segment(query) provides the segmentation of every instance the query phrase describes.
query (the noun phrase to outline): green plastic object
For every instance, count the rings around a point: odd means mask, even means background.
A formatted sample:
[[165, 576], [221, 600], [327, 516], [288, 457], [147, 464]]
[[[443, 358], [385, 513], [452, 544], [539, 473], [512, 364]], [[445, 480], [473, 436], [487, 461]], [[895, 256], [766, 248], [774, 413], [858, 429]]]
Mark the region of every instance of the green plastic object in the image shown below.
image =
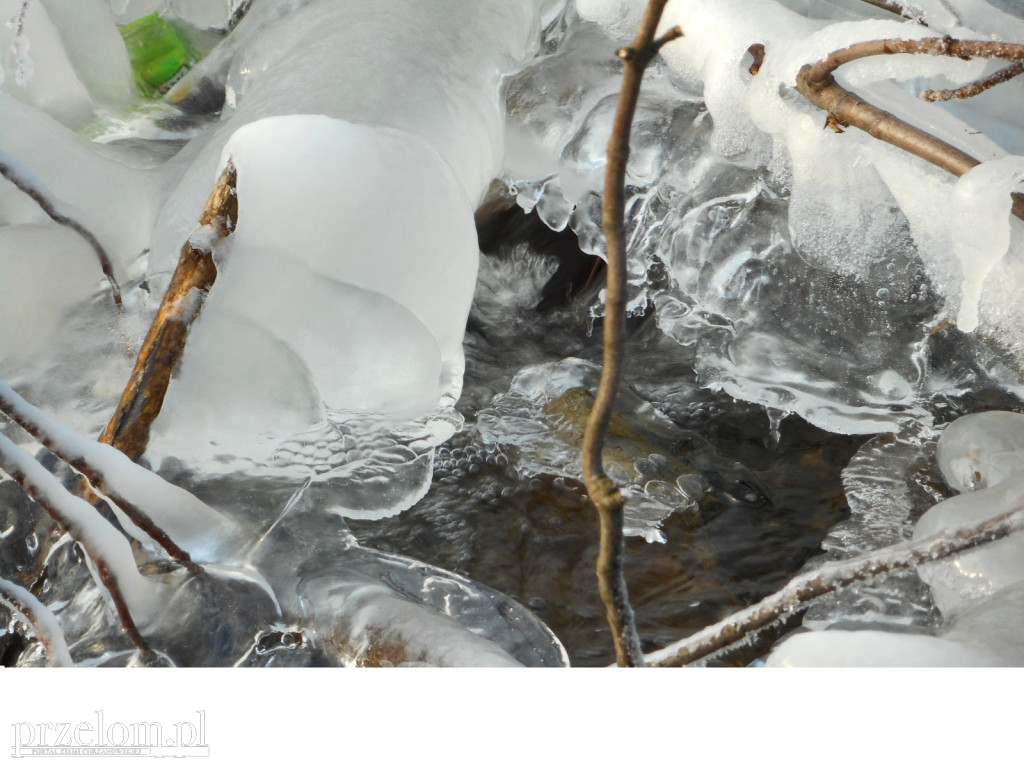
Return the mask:
[[198, 57], [178, 27], [157, 12], [122, 27], [121, 33], [126, 45], [137, 85], [144, 94], [151, 97], [161, 95], [186, 71], [196, 62]]

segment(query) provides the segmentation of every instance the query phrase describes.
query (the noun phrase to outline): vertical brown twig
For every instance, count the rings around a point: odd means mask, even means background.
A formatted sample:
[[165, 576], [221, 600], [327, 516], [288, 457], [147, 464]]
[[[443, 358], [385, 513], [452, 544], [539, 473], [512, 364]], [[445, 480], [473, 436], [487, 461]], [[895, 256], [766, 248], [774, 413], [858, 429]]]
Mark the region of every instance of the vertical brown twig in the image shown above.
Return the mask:
[[681, 36], [681, 31], [677, 26], [656, 40], [655, 34], [667, 0], [650, 0], [637, 36], [632, 45], [616, 52], [625, 64], [624, 78], [609, 146], [603, 209], [603, 226], [607, 242], [608, 270], [604, 327], [604, 366], [594, 405], [589, 415], [583, 445], [583, 469], [587, 491], [599, 514], [600, 526], [600, 547], [597, 565], [598, 585], [612, 633], [619, 666], [645, 666], [624, 573], [623, 497], [620, 490], [604, 471], [602, 460], [603, 444], [610, 422], [622, 364], [625, 323], [626, 256], [625, 251], [625, 180], [631, 129], [643, 74], [648, 64], [664, 44]]

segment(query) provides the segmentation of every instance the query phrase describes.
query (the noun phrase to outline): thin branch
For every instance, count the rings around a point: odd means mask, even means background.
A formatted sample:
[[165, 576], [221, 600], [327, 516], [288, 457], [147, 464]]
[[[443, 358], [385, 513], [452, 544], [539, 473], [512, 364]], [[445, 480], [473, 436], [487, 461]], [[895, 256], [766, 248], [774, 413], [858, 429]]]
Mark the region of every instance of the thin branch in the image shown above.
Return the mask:
[[696, 633], [688, 638], [646, 657], [647, 663], [658, 666], [681, 666], [694, 663], [743, 641], [753, 634], [792, 614], [815, 599], [855, 583], [867, 581], [883, 574], [945, 558], [1024, 530], [1024, 508], [1019, 508], [974, 525], [962, 528], [951, 533], [943, 532], [917, 542], [907, 542], [882, 549], [849, 560], [831, 563], [813, 571], [795, 577], [785, 587], [756, 604]]
[[924, 100], [931, 102], [970, 98], [978, 95], [997, 85], [1010, 80], [1024, 73], [1024, 61], [1019, 61], [986, 77], [957, 89], [937, 90], [926, 90], [920, 95]]
[[624, 189], [631, 128], [644, 69], [662, 46], [681, 36], [682, 32], [677, 26], [656, 40], [655, 34], [667, 0], [650, 0], [637, 36], [632, 45], [616, 53], [625, 62], [624, 77], [608, 152], [603, 213], [603, 226], [607, 241], [608, 272], [604, 326], [604, 366], [594, 405], [589, 415], [583, 446], [583, 470], [587, 491], [599, 514], [600, 526], [600, 546], [597, 567], [599, 589], [612, 633], [619, 666], [643, 666], [644, 662], [624, 574], [623, 497], [621, 491], [604, 471], [602, 460], [603, 444], [610, 422], [622, 364], [625, 329], [625, 200]]
[[110, 257], [94, 235], [85, 227], [73, 218], [61, 213], [40, 188], [24, 175], [16, 171], [12, 163], [6, 160], [6, 155], [0, 151], [0, 175], [28, 196], [57, 224], [70, 228], [82, 237], [96, 254], [103, 272], [110, 284], [116, 306], [123, 311], [122, 297], [119, 285], [115, 277]]
[[[837, 84], [833, 73], [844, 64], [870, 56], [892, 54], [918, 54], [948, 56], [964, 59], [981, 58], [1024, 59], [1024, 45], [988, 41], [958, 40], [946, 37], [915, 40], [888, 39], [862, 42], [834, 52], [816, 64], [803, 66], [797, 76], [796, 89], [816, 106], [826, 111], [829, 125], [857, 127], [874, 137], [911, 153], [959, 177], [978, 165], [980, 161], [955, 147], [883, 110], [874, 106]], [[1024, 221], [1024, 196], [1014, 192], [1012, 213]]]
[[67, 443], [57, 439], [48, 431], [34, 408], [27, 403], [4, 382], [0, 380], [0, 411], [20, 426], [48, 449], [85, 477], [93, 487], [109, 498], [142, 530], [166, 550], [169, 556], [179, 562], [195, 576], [204, 572], [201, 566], [193, 561], [188, 553], [175, 543], [169, 535], [145, 512], [111, 487], [102, 473], [79, 453], [73, 452]]
[[134, 369], [117, 409], [99, 439], [119, 449], [133, 460], [140, 458], [148, 445], [151, 427], [161, 410], [168, 386], [184, 351], [188, 333], [217, 277], [217, 270], [212, 253], [213, 247], [233, 232], [237, 221], [238, 209], [236, 189], [237, 175], [233, 163], [229, 161], [217, 182], [200, 220], [201, 229], [186, 242], [182, 249], [178, 265], [141, 349]]
[[58, 667], [72, 667], [73, 662], [69, 653], [64, 635], [56, 616], [34, 595], [26, 589], [14, 583], [0, 578], [0, 603], [24, 617], [31, 625], [36, 636], [44, 647], [51, 666]]
[[922, 15], [913, 11], [904, 3], [894, 2], [890, 0], [863, 0], [861, 1], [907, 19], [923, 23]]

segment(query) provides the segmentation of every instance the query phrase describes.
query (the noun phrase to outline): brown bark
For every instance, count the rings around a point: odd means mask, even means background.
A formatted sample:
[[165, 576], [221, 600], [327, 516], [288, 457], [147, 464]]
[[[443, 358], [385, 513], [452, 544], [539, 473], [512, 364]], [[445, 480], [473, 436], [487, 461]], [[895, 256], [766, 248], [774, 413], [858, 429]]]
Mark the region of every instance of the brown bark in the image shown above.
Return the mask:
[[651, 0], [647, 7], [640, 29], [632, 45], [616, 52], [626, 65], [608, 152], [603, 217], [603, 226], [607, 242], [608, 271], [604, 328], [604, 366], [594, 405], [589, 416], [583, 446], [583, 472], [588, 493], [598, 511], [600, 523], [600, 547], [597, 565], [598, 586], [613, 636], [619, 666], [645, 666], [624, 574], [623, 495], [604, 471], [602, 461], [603, 444], [610, 422], [621, 369], [625, 331], [625, 177], [629, 151], [629, 139], [643, 72], [662, 45], [683, 35], [677, 26], [656, 41], [655, 33], [667, 0]]
[[138, 460], [146, 450], [153, 422], [159, 414], [172, 376], [183, 354], [189, 330], [217, 276], [217, 270], [212, 253], [212, 244], [224, 239], [234, 231], [238, 213], [236, 190], [237, 175], [233, 164], [229, 162], [219, 179], [200, 219], [202, 242], [195, 234], [183, 246], [178, 265], [141, 349], [133, 372], [116, 411], [99, 439], [119, 449], [133, 460]]
[[[979, 160], [930, 134], [863, 100], [837, 83], [833, 73], [842, 65], [869, 56], [889, 54], [919, 54], [949, 56], [965, 59], [975, 58], [1024, 59], [1024, 45], [986, 41], [961, 41], [946, 37], [917, 40], [879, 40], [863, 42], [832, 52], [829, 56], [813, 65], [805, 65], [797, 75], [796, 90], [828, 114], [827, 124], [857, 127], [872, 136], [909, 152], [957, 176], [961, 176], [979, 164]], [[1012, 213], [1024, 220], [1024, 196], [1013, 193]]]

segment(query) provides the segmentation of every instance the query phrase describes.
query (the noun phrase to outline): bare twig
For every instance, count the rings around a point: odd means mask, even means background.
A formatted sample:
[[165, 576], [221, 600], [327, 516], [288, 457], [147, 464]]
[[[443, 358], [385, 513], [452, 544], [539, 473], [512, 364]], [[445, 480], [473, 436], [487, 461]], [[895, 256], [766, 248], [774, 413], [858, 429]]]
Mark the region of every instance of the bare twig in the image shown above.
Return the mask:
[[[827, 58], [812, 65], [805, 65], [797, 75], [796, 89], [815, 105], [827, 112], [830, 124], [857, 127], [874, 137], [907, 151], [959, 177], [978, 165], [980, 161], [955, 147], [869, 103], [837, 84], [833, 73], [844, 64], [866, 57], [887, 54], [919, 54], [948, 56], [964, 59], [979, 58], [1024, 59], [1024, 45], [988, 41], [958, 40], [946, 37], [915, 40], [888, 39], [863, 42], [832, 52]], [[1020, 219], [1024, 219], [1024, 197], [1014, 192], [1012, 212]]]
[[600, 516], [600, 549], [597, 564], [598, 585], [613, 636], [619, 666], [643, 666], [644, 662], [624, 574], [623, 539], [623, 495], [604, 471], [602, 460], [603, 443], [610, 422], [622, 364], [625, 329], [625, 289], [626, 277], [624, 220], [625, 212], [624, 186], [632, 123], [644, 69], [662, 46], [683, 34], [677, 26], [656, 40], [655, 33], [667, 0], [650, 0], [637, 36], [632, 45], [616, 52], [625, 64], [624, 77], [608, 152], [603, 217], [603, 225], [607, 241], [608, 271], [604, 328], [604, 366], [594, 405], [589, 415], [583, 445], [583, 469], [587, 490]]
[[151, 428], [162, 407], [170, 379], [182, 356], [191, 324], [199, 314], [207, 294], [217, 277], [217, 270], [211, 248], [234, 231], [238, 213], [236, 190], [237, 174], [230, 160], [219, 178], [200, 220], [201, 230], [183, 245], [178, 265], [141, 349], [133, 372], [116, 411], [99, 439], [117, 448], [134, 460], [140, 459], [148, 444]]
[[57, 224], [70, 228], [82, 237], [95, 252], [102, 270], [110, 285], [115, 303], [119, 309], [123, 309], [121, 291], [114, 274], [112, 263], [106, 251], [93, 234], [85, 227], [74, 219], [61, 213], [47, 197], [45, 193], [28, 178], [16, 171], [12, 163], [6, 161], [4, 154], [0, 151], [0, 176], [2, 176], [28, 196]]
[[970, 98], [978, 95], [993, 87], [1016, 77], [1024, 72], [1024, 61], [1018, 61], [1013, 64], [979, 80], [957, 89], [935, 90], [925, 90], [920, 96], [925, 100], [931, 102]]
[[883, 574], [932, 562], [1005, 537], [1024, 528], [1024, 509], [1018, 508], [985, 521], [950, 533], [943, 532], [917, 542], [905, 542], [848, 560], [828, 564], [818, 569], [795, 577], [785, 587], [756, 604], [696, 633], [688, 638], [646, 657], [647, 663], [658, 666], [681, 666], [694, 663], [743, 641], [753, 634], [790, 615], [814, 599], [855, 583], [866, 581]]
[[32, 626], [36, 636], [44, 647], [51, 666], [60, 667], [74, 666], [61, 627], [56, 617], [38, 598], [26, 589], [9, 581], [0, 578], [0, 604], [4, 604], [11, 610], [23, 616]]

